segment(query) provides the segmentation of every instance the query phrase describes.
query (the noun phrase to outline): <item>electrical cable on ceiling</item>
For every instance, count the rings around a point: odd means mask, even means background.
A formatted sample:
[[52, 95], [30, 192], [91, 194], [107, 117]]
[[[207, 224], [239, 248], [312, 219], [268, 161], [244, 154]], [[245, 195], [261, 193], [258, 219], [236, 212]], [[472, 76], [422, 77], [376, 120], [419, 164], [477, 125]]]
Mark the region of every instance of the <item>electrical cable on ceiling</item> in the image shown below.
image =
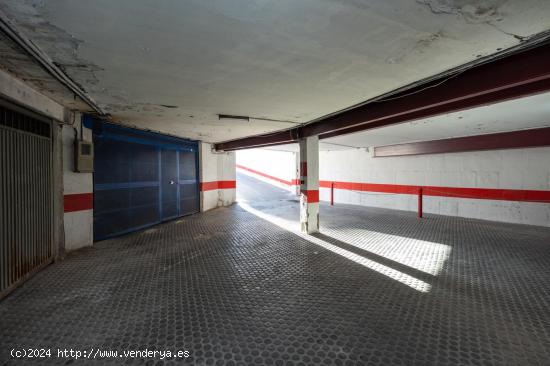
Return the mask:
[[0, 30], [10, 39], [27, 53], [31, 57], [35, 60], [51, 75], [59, 82], [75, 94], [84, 102], [100, 115], [107, 115], [98, 104], [76, 83], [62, 70], [58, 67], [54, 61], [39, 47], [25, 36], [11, 20], [0, 10]]

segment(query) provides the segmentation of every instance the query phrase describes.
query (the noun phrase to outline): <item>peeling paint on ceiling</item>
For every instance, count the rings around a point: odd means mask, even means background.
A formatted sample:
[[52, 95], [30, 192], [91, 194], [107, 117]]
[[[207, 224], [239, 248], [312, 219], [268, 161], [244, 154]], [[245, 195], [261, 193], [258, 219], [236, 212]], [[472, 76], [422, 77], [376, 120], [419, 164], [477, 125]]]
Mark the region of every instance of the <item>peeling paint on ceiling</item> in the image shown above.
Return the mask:
[[428, 6], [431, 11], [436, 14], [456, 14], [462, 16], [467, 21], [471, 23], [488, 23], [503, 20], [504, 15], [500, 13], [502, 7], [508, 0], [417, 0], [418, 3]]
[[4, 70], [14, 75], [19, 79], [25, 82], [46, 96], [64, 106], [72, 110], [91, 111], [89, 107], [56, 79], [45, 71], [35, 60], [2, 32], [0, 30], [0, 53], [2, 56], [0, 60], [0, 69]]
[[[296, 123], [309, 121], [475, 59], [515, 45], [527, 37], [550, 29], [550, 0], [399, 0], [389, 1], [367, 0], [303, 0], [299, 2], [289, 0], [207, 1], [98, 0], [90, 1], [55, 0], [0, 0], [2, 9], [26, 36], [41, 48], [106, 111], [119, 123], [209, 142], [215, 142], [293, 127]], [[247, 121], [218, 120], [218, 114], [225, 114], [263, 117]]]

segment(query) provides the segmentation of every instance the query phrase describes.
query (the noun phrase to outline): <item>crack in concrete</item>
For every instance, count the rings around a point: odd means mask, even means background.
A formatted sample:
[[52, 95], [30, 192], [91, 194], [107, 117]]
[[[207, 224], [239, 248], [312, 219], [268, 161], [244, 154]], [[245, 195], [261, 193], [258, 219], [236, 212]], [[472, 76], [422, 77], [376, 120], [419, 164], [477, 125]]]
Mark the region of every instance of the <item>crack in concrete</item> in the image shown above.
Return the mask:
[[525, 41], [528, 37], [505, 31], [494, 22], [503, 21], [503, 16], [499, 10], [500, 6], [504, 4], [507, 0], [484, 0], [480, 1], [476, 0], [415, 0], [420, 4], [424, 5], [434, 14], [439, 14], [456, 15], [462, 17], [466, 22], [474, 24], [485, 24], [492, 27], [502, 33], [512, 37], [520, 41]]
[[96, 73], [105, 70], [93, 63], [79, 57], [79, 47], [85, 42], [77, 38], [63, 29], [53, 24], [46, 20], [42, 13], [44, 2], [37, 0], [21, 1], [22, 2], [11, 1], [5, 8], [6, 15], [17, 25], [19, 29], [51, 58], [53, 63], [85, 93], [94, 90], [100, 81]]
[[441, 14], [458, 15], [468, 22], [473, 24], [486, 23], [488, 22], [502, 20], [502, 15], [499, 11], [500, 6], [506, 2], [506, 0], [432, 0], [415, 0], [420, 4], [427, 6], [430, 11], [435, 14]]
[[519, 35], [509, 32], [505, 31], [495, 24], [493, 23], [485, 23], [490, 26], [491, 26], [500, 32], [509, 36], [513, 37], [518, 40], [522, 42], [530, 38], [527, 36], [523, 36]]

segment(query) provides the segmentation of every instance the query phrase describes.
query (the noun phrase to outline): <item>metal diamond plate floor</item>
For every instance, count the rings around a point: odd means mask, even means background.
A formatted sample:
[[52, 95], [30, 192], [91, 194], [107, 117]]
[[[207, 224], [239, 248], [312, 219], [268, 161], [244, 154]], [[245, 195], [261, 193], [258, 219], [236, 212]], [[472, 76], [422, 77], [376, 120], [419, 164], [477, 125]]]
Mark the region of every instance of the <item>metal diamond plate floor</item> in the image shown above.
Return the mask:
[[[349, 206], [321, 207], [322, 234], [309, 237], [292, 232], [297, 216], [297, 204], [291, 195], [240, 175], [240, 189], [252, 184], [271, 201], [257, 201], [256, 196], [240, 195], [241, 204], [185, 218], [131, 235], [98, 243], [93, 249], [80, 251], [42, 271], [0, 303], [0, 364], [40, 363], [121, 364], [274, 365], [550, 365], [550, 229], [430, 215], [419, 221], [414, 213]], [[152, 357], [82, 359], [60, 358], [14, 360], [10, 355], [11, 348], [27, 348], [129, 350], [188, 350], [189, 358], [159, 358]]]

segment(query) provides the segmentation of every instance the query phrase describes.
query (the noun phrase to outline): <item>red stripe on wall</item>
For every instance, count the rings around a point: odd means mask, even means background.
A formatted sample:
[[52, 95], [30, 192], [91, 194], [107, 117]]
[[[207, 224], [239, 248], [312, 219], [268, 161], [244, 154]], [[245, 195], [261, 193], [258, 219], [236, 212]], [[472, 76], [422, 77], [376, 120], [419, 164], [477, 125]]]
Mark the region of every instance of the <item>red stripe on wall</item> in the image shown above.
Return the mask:
[[236, 181], [234, 180], [231, 180], [227, 181], [223, 181], [201, 182], [200, 185], [200, 190], [203, 191], [207, 191], [221, 189], [235, 189], [236, 187]]
[[235, 180], [232, 180], [228, 181], [218, 181], [218, 189], [236, 189], [236, 182]]
[[289, 186], [295, 185], [299, 185], [300, 183], [299, 179], [293, 179], [292, 181], [288, 181], [268, 174], [249, 168], [241, 165], [237, 164], [237, 168], [248, 171], [250, 172], [261, 176], [278, 182]]
[[200, 190], [202, 191], [217, 190], [218, 188], [218, 182], [216, 181], [212, 181], [214, 182], [201, 182], [200, 185]]
[[319, 190], [303, 190], [301, 191], [307, 198], [307, 202], [310, 203], [318, 203], [319, 201]]
[[499, 200], [512, 201], [535, 202], [550, 203], [550, 191], [528, 190], [495, 189], [473, 188], [460, 188], [438, 187], [426, 186], [428, 187], [423, 187], [423, 194], [430, 196], [460, 197], [465, 198]]
[[385, 184], [361, 183], [349, 182], [336, 182], [320, 180], [319, 184], [321, 188], [331, 188], [331, 184], [334, 184], [334, 189], [362, 191], [385, 193], [408, 194], [416, 194], [418, 191], [418, 186], [401, 185]]
[[334, 189], [362, 191], [385, 193], [404, 194], [412, 194], [417, 195], [421, 187], [423, 196], [432, 196], [462, 198], [479, 199], [513, 201], [550, 203], [550, 191], [536, 190], [493, 189], [485, 188], [469, 188], [449, 187], [427, 186], [400, 185], [345, 182], [320, 181], [320, 188], [331, 188], [331, 184], [334, 183]]
[[64, 195], [64, 212], [73, 212], [93, 209], [93, 193], [83, 193], [81, 194], [72, 194]]
[[[367, 183], [332, 181], [320, 180], [319, 184], [321, 188], [326, 188], [330, 189], [332, 184], [334, 184], [334, 189], [384, 193], [407, 194], [418, 195], [420, 187], [424, 196], [432, 196], [460, 198], [496, 200], [530, 202], [550, 203], [550, 191], [538, 190], [491, 189], [489, 188], [469, 188], [407, 185]], [[299, 185], [300, 181], [296, 179], [291, 182], [255, 170], [238, 164], [237, 167], [290, 186], [291, 185]]]

